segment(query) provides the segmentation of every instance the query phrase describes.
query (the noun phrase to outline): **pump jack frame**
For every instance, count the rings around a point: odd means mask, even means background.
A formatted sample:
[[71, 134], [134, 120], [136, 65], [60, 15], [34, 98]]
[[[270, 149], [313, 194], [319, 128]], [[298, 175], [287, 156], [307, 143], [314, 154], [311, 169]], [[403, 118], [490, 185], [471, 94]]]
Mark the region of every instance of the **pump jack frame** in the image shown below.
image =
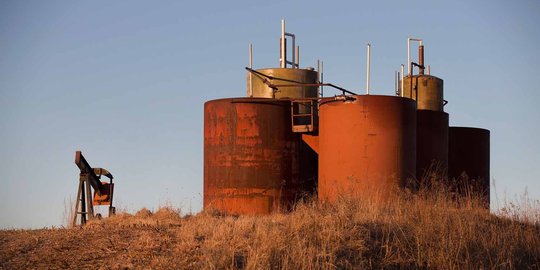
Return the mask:
[[[105, 169], [99, 168], [92, 168], [88, 163], [80, 151], [76, 151], [75, 163], [80, 169], [78, 190], [77, 195], [75, 209], [72, 224], [76, 227], [79, 214], [80, 216], [80, 224], [83, 225], [89, 220], [96, 218], [101, 218], [100, 214], [94, 215], [94, 205], [109, 205], [109, 216], [115, 215], [115, 207], [113, 207], [113, 194], [114, 188], [113, 177], [111, 173]], [[109, 183], [99, 181], [102, 175], [109, 178]], [[92, 198], [92, 188], [94, 191], [94, 195]]]

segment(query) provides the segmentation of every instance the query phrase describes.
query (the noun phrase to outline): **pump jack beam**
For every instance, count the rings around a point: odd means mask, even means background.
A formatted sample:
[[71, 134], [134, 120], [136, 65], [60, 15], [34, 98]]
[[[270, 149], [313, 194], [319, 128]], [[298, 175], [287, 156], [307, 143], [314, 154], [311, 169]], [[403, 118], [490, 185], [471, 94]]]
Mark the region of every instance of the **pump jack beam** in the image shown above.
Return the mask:
[[88, 179], [90, 183], [90, 184], [94, 190], [101, 190], [103, 185], [101, 183], [91, 167], [86, 160], [82, 155], [81, 151], [76, 151], [75, 164], [79, 167], [81, 174], [88, 174]]

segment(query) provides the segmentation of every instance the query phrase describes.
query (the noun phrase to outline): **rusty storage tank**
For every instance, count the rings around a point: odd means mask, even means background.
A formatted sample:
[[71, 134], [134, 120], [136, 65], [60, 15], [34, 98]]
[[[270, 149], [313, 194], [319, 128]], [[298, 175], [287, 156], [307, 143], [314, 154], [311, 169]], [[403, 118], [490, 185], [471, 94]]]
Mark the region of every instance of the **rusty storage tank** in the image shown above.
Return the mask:
[[[279, 58], [280, 68], [268, 68], [252, 70], [252, 49], [250, 44], [250, 67], [247, 73], [247, 97], [254, 97], [274, 98], [279, 99], [284, 97], [292, 98], [318, 97], [318, 87], [315, 85], [304, 85], [300, 86], [297, 84], [317, 84], [319, 74], [312, 68], [300, 69], [299, 47], [295, 45], [296, 36], [285, 31], [285, 21], [281, 20], [280, 53]], [[292, 59], [288, 60], [287, 50], [289, 47], [292, 54]], [[288, 44], [288, 40], [292, 42], [292, 48]], [[279, 85], [290, 85], [287, 87], [279, 87]], [[278, 86], [277, 89], [272, 86]], [[292, 68], [287, 68], [289, 66]]]
[[[257, 73], [249, 72], [247, 74], [247, 96], [253, 97], [274, 98], [278, 99], [283, 98], [294, 98], [317, 97], [318, 93], [318, 86], [291, 86], [295, 84], [317, 84], [318, 73], [310, 68], [305, 69], [293, 68], [266, 68], [256, 70]], [[279, 88], [276, 90], [272, 89], [269, 85], [275, 85]], [[285, 87], [280, 87], [280, 85], [289, 85]]]
[[460, 192], [463, 193], [470, 191], [480, 195], [488, 207], [490, 200], [490, 131], [485, 129], [468, 127], [449, 127], [449, 176], [452, 186], [457, 187]]
[[416, 177], [420, 186], [429, 185], [431, 180], [443, 180], [447, 177], [448, 161], [448, 137], [449, 115], [444, 112], [444, 106], [446, 102], [444, 99], [443, 80], [434, 76], [424, 74], [424, 46], [420, 44], [418, 53], [420, 70], [418, 75], [410, 75], [403, 78], [401, 93], [401, 96], [410, 98], [417, 101], [417, 146]]
[[229, 98], [209, 101], [205, 103], [204, 110], [204, 209], [214, 208], [230, 214], [265, 214], [288, 208], [300, 196], [313, 191], [316, 180], [317, 155], [303, 143], [299, 134], [293, 133], [291, 129], [290, 101], [260, 98]]
[[[314, 98], [318, 98], [318, 73], [311, 68], [304, 69], [294, 68], [267, 68], [265, 69], [259, 69], [254, 72], [248, 72], [247, 77], [247, 89], [248, 97], [271, 98], [279, 99], [288, 98], [293, 99]], [[317, 117], [317, 110], [312, 111], [312, 102], [307, 100], [303, 102], [300, 101], [293, 103], [293, 109], [295, 114], [314, 114], [315, 120]], [[308, 118], [294, 118], [296, 128], [304, 129], [301, 126], [312, 123]], [[306, 86], [300, 84], [311, 84]]]
[[367, 191], [371, 197], [405, 185], [408, 178], [414, 177], [416, 161], [416, 103], [411, 99], [393, 96], [363, 95], [351, 96], [353, 100], [344, 100], [326, 99], [320, 104], [319, 119], [319, 169], [318, 190], [319, 198], [323, 201], [334, 201], [343, 195], [350, 196], [360, 196]]
[[443, 80], [437, 77], [429, 75], [420, 74], [418, 75], [407, 76], [403, 78], [403, 83], [402, 96], [417, 100], [417, 110], [443, 111], [444, 102], [443, 87]]

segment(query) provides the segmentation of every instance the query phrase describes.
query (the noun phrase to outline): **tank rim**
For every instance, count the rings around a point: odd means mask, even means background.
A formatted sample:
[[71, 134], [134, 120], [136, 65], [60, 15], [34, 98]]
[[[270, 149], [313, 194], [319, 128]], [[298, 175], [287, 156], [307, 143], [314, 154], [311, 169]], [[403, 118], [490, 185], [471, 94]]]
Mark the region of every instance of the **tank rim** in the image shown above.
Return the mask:
[[429, 112], [440, 113], [445, 114], [449, 116], [449, 113], [444, 111], [429, 110], [427, 109], [417, 109], [417, 112]]
[[416, 74], [414, 75], [407, 75], [403, 77], [406, 78], [411, 78], [409, 77], [418, 78], [433, 78], [437, 79], [442, 80], [442, 78], [432, 75], [424, 74]]
[[263, 68], [253, 69], [255, 70], [261, 72], [259, 71], [274, 70], [290, 70], [303, 71], [307, 71], [317, 73], [317, 71], [316, 70], [312, 70], [305, 68], [285, 68], [278, 67], [274, 68]]
[[[398, 96], [392, 95], [378, 95], [368, 94], [370, 95], [364, 94], [360, 94], [358, 95], [351, 95], [349, 96], [355, 97], [359, 97], [363, 99], [368, 98], [382, 98], [390, 100], [400, 100], [406, 103], [416, 103], [416, 101], [412, 99], [405, 97]], [[321, 101], [320, 106], [324, 106], [328, 104], [333, 104], [333, 102], [329, 102], [323, 103]], [[332, 97], [325, 97], [321, 99], [329, 101], [334, 98]], [[338, 101], [342, 101], [340, 100], [335, 100]]]
[[456, 129], [471, 130], [482, 131], [490, 133], [490, 130], [488, 129], [478, 127], [462, 126], [449, 126], [449, 129], [453, 129], [452, 128]]
[[254, 103], [263, 103], [265, 102], [269, 103], [280, 102], [290, 102], [290, 98], [284, 98], [276, 99], [272, 98], [256, 97], [230, 97], [228, 98], [221, 98], [209, 100], [204, 103], [204, 105], [211, 103], [223, 101], [237, 101], [247, 103], [251, 102]]

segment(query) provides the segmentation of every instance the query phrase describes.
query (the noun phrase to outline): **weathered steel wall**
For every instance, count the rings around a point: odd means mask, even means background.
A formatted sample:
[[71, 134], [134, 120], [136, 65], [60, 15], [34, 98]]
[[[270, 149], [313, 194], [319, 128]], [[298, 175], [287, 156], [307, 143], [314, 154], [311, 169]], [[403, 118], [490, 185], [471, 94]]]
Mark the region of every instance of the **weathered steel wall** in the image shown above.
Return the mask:
[[354, 97], [355, 101], [334, 101], [326, 99], [320, 104], [319, 119], [319, 139], [318, 143], [319, 157], [319, 183], [318, 190], [319, 198], [324, 201], [334, 201], [342, 195], [350, 195], [355, 196], [365, 194], [369, 196], [375, 196], [384, 194], [388, 191], [406, 185], [408, 179], [414, 178], [416, 171], [416, 106], [413, 100], [406, 98], [391, 96], [363, 95]]
[[458, 189], [462, 194], [471, 191], [482, 196], [488, 205], [490, 200], [490, 131], [485, 129], [466, 127], [449, 127], [449, 172], [450, 184]]
[[428, 75], [415, 75], [413, 76], [408, 76], [404, 78], [402, 91], [404, 96], [412, 99], [417, 100], [417, 109], [422, 110], [443, 111], [444, 101], [443, 84], [443, 80], [437, 77]]
[[448, 166], [448, 134], [449, 116], [447, 113], [439, 111], [423, 110], [417, 110], [417, 162], [416, 166], [417, 178], [422, 185], [422, 179], [426, 180], [430, 178], [430, 174], [436, 174], [436, 178], [446, 178]]
[[283, 98], [294, 98], [317, 97], [318, 90], [318, 86], [281, 87], [274, 93], [273, 89], [268, 86], [265, 82], [265, 80], [274, 85], [286, 84], [305, 83], [313, 84], [317, 83], [317, 71], [305, 69], [281, 68], [268, 68], [266, 69], [258, 69], [257, 71], [261, 73], [272, 77], [285, 79], [286, 80], [270, 79], [263, 76], [249, 72], [247, 74], [247, 85], [248, 97], [249, 95], [249, 79], [251, 73], [252, 81], [253, 97], [276, 98], [276, 99]]
[[291, 129], [290, 101], [260, 98], [229, 98], [209, 101], [205, 103], [204, 116], [204, 209], [213, 208], [232, 214], [264, 214], [287, 209], [301, 196], [314, 191], [317, 172], [317, 156], [301, 139], [301, 135], [293, 133]]

